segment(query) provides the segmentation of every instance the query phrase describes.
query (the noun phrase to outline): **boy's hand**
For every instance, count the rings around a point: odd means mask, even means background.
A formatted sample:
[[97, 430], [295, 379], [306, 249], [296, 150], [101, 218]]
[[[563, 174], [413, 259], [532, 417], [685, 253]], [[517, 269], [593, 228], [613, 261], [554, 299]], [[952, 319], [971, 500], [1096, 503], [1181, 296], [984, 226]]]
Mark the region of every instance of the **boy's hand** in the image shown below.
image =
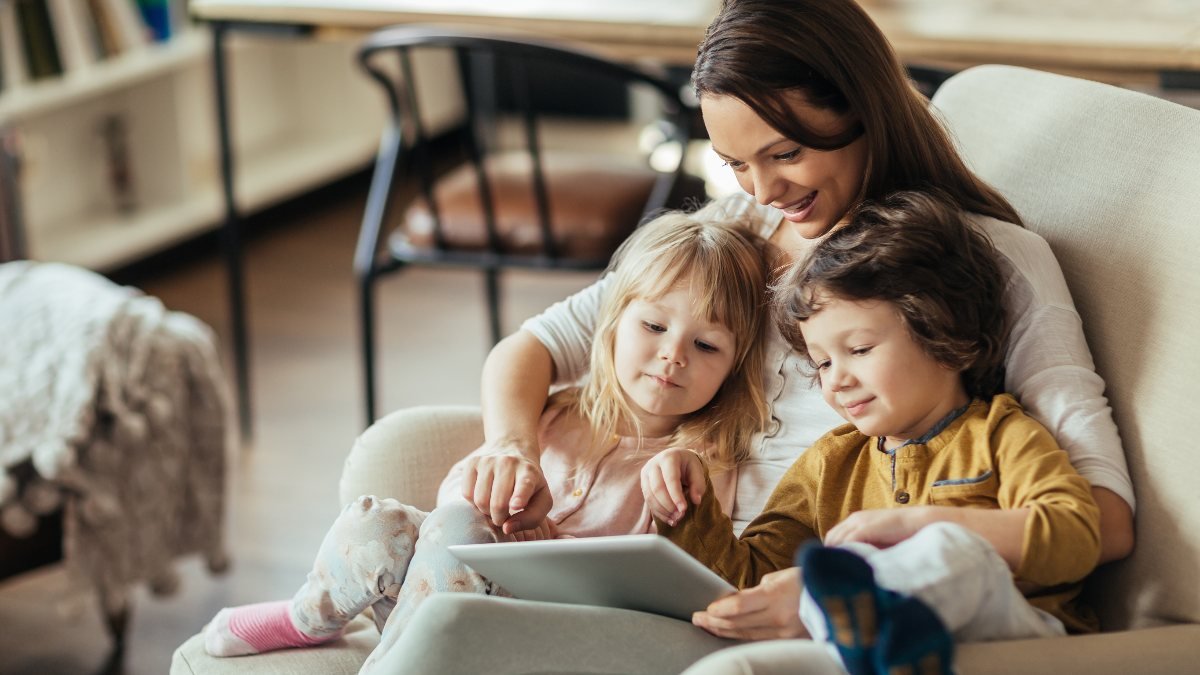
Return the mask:
[[696, 453], [688, 449], [670, 448], [657, 454], [644, 465], [641, 471], [641, 486], [646, 503], [655, 517], [675, 526], [687, 511], [688, 502], [699, 504], [706, 489], [704, 464]]
[[553, 499], [538, 462], [516, 449], [505, 449], [492, 454], [472, 457], [467, 460], [463, 483], [463, 496], [482, 513], [490, 517], [492, 524], [507, 534], [539, 527], [552, 507]]
[[766, 574], [757, 586], [742, 590], [714, 601], [704, 611], [694, 613], [692, 620], [693, 624], [719, 637], [747, 640], [788, 639], [810, 637], [799, 618], [799, 607], [801, 592], [799, 568], [792, 567]]
[[906, 508], [861, 510], [852, 514], [829, 530], [822, 542], [827, 546], [835, 546], [850, 542], [860, 542], [869, 544], [878, 548], [887, 548], [907, 539], [936, 518], [931, 507], [915, 506]]

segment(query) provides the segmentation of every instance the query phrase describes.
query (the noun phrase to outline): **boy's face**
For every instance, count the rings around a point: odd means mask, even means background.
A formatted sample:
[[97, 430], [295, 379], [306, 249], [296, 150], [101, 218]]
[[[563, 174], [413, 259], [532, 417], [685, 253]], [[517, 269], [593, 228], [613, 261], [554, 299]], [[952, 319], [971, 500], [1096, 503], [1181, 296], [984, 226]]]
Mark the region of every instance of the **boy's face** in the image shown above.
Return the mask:
[[694, 296], [687, 287], [678, 287], [654, 300], [636, 299], [624, 310], [619, 320], [615, 339], [614, 360], [618, 382], [641, 419], [644, 434], [654, 437], [671, 434], [684, 416], [702, 408], [713, 398], [732, 369], [736, 346], [735, 336], [724, 326], [694, 316]]
[[889, 447], [923, 435], [952, 410], [967, 403], [968, 398], [962, 385], [959, 372], [946, 367], [927, 354], [912, 338], [901, 316], [892, 304], [885, 301], [850, 301], [826, 296], [822, 308], [801, 324], [801, 330], [819, 375], [824, 398], [839, 414], [866, 435], [885, 437]]

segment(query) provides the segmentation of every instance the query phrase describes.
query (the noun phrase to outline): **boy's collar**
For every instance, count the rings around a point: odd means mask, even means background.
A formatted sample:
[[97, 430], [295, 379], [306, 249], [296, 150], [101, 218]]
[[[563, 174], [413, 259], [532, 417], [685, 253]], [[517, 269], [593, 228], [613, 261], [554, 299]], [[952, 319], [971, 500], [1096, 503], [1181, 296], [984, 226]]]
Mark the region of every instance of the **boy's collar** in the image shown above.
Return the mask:
[[877, 446], [878, 450], [887, 454], [893, 454], [898, 450], [909, 445], [926, 444], [940, 433], [948, 426], [965, 413], [975, 400], [971, 400], [966, 404], [949, 412], [928, 431], [919, 438], [906, 440], [901, 444], [890, 450], [885, 448], [885, 437], [881, 436], [877, 438]]

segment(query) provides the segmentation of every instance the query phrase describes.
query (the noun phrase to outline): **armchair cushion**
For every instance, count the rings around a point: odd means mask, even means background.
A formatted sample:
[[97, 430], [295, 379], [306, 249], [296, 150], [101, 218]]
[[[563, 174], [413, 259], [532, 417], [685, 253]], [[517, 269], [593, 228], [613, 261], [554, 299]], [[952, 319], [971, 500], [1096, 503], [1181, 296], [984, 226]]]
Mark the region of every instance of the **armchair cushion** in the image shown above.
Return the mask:
[[351, 621], [341, 639], [314, 648], [284, 650], [246, 657], [214, 658], [205, 652], [203, 631], [193, 636], [174, 651], [170, 671], [171, 675], [229, 675], [251, 673], [258, 675], [296, 675], [310, 673], [314, 675], [356, 675], [379, 640], [379, 633], [372, 619], [364, 614]]

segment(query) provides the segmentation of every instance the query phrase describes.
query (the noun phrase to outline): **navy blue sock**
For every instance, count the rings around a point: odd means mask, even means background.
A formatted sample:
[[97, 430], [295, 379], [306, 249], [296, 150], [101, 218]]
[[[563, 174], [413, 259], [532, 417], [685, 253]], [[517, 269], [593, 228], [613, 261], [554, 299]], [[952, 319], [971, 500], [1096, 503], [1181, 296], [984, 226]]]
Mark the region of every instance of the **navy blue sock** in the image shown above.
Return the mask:
[[904, 597], [883, 612], [879, 637], [875, 653], [875, 662], [879, 673], [887, 675], [952, 675], [953, 651], [954, 644], [951, 636], [938, 616], [924, 603], [916, 598]]
[[801, 568], [804, 586], [823, 614], [829, 635], [850, 675], [873, 675], [876, 671], [876, 649], [880, 623], [886, 606], [890, 606], [896, 595], [877, 586], [872, 569], [863, 558], [847, 550], [810, 544], [797, 552], [796, 561]]

